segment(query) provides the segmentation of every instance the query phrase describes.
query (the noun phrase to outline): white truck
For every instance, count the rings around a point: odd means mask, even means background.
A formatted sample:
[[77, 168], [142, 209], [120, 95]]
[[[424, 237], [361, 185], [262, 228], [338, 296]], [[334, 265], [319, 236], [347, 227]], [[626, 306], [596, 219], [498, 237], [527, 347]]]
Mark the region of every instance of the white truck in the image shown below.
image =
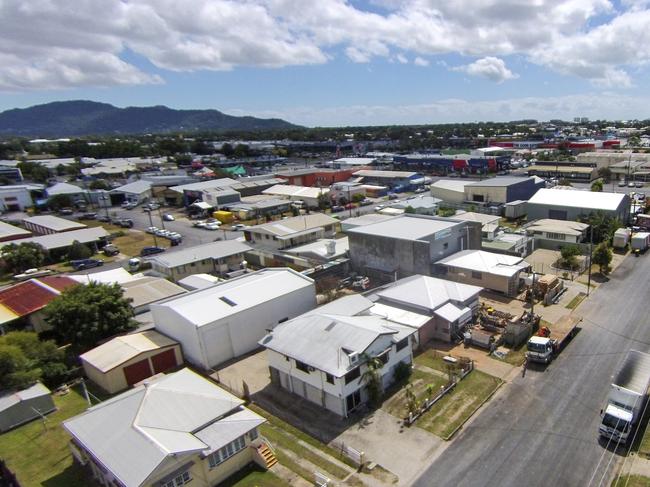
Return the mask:
[[549, 327], [543, 326], [539, 329], [538, 333], [530, 338], [527, 345], [526, 357], [527, 361], [547, 364], [551, 362], [569, 340], [576, 334], [578, 324], [582, 319], [575, 315], [565, 315], [558, 320], [555, 324]]
[[637, 232], [632, 235], [631, 240], [631, 246], [632, 250], [637, 250], [643, 252], [647, 249], [650, 244], [650, 232]]
[[647, 391], [650, 384], [650, 354], [632, 350], [628, 352], [624, 362], [614, 378], [608, 397], [605, 409], [601, 411], [602, 420], [599, 426], [599, 434], [619, 444], [625, 444], [632, 435], [635, 426], [638, 422], [642, 413], [647, 396]]

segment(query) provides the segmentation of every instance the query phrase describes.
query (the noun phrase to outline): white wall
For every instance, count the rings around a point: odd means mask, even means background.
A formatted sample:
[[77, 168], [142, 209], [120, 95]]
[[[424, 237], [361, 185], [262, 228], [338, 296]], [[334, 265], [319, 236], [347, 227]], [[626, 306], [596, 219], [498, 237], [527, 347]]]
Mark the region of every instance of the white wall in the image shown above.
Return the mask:
[[203, 366], [204, 362], [203, 353], [198, 338], [196, 327], [173, 310], [167, 307], [156, 304], [151, 304], [150, 307], [156, 330], [179, 342], [181, 345], [183, 357], [188, 361], [199, 366]]
[[20, 208], [20, 210], [33, 206], [33, 202], [30, 193], [27, 189], [0, 189], [0, 210], [5, 211], [12, 205], [17, 204]]

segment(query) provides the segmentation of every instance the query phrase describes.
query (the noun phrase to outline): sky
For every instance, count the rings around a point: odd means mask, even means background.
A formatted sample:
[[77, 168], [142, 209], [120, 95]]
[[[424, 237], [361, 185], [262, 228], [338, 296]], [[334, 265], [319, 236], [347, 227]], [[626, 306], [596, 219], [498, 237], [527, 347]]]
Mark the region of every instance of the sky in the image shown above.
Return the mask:
[[106, 102], [120, 107], [162, 105], [180, 109], [217, 109], [229, 114], [281, 118], [305, 126], [416, 124], [586, 117], [616, 120], [649, 118], [650, 0], [115, 0], [0, 0], [0, 111], [60, 100], [85, 99]]

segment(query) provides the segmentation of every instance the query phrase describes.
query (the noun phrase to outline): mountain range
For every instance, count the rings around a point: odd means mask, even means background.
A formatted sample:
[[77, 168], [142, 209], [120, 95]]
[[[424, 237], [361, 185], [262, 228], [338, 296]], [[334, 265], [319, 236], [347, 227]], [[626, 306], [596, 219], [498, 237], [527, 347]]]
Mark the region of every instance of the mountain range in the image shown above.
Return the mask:
[[155, 134], [176, 132], [217, 131], [255, 131], [293, 129], [300, 127], [280, 119], [263, 119], [250, 116], [231, 116], [214, 109], [200, 110], [177, 110], [162, 106], [119, 108], [109, 104], [82, 100], [49, 103], [22, 109], [11, 109], [0, 113], [0, 135], [26, 136], [31, 137], [65, 137], [91, 135]]

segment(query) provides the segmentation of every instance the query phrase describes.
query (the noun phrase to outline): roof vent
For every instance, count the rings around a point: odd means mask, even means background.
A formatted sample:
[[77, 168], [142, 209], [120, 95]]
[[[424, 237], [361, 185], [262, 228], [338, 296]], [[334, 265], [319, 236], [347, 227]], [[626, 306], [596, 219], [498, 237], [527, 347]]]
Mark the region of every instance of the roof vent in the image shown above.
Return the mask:
[[221, 296], [219, 299], [227, 304], [232, 307], [236, 306], [237, 305], [236, 303], [225, 296]]

